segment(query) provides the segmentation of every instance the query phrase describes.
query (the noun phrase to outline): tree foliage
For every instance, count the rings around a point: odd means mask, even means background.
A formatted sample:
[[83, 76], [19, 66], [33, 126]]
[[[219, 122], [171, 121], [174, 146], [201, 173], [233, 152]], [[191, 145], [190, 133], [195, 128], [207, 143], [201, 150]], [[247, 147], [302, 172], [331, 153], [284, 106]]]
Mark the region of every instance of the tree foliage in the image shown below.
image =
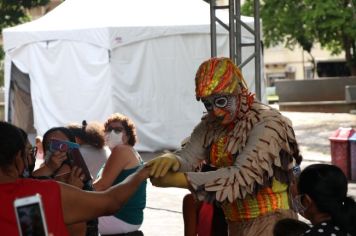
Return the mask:
[[[0, 34], [3, 29], [9, 27], [17, 25], [25, 22], [31, 20], [31, 18], [28, 12], [29, 9], [40, 6], [44, 6], [50, 2], [50, 0], [0, 0]], [[3, 84], [3, 74], [2, 61], [4, 54], [2, 47], [0, 49], [0, 74], [1, 72], [0, 81], [0, 86], [4, 85]]]
[[1, 31], [4, 28], [13, 26], [30, 20], [31, 19], [27, 11], [29, 9], [40, 6], [43, 6], [49, 3], [50, 0], [0, 0], [0, 27]]
[[[260, 13], [263, 23], [264, 42], [267, 47], [283, 43], [289, 48], [293, 48], [297, 43], [306, 51], [310, 53], [312, 48], [315, 43], [320, 43], [321, 47], [330, 50], [332, 54], [339, 54], [345, 51], [345, 58], [350, 68], [353, 75], [356, 75], [356, 0], [266, 0], [262, 0], [260, 8]], [[247, 0], [242, 8], [243, 14], [250, 15], [253, 13], [253, 0]]]

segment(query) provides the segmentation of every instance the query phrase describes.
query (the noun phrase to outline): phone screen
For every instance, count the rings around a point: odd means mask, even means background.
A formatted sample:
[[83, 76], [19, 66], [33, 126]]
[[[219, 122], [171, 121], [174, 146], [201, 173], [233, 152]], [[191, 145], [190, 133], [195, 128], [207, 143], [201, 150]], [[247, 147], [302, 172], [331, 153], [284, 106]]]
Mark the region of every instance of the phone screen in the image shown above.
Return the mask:
[[22, 236], [46, 236], [47, 234], [46, 235], [44, 224], [42, 218], [41, 211], [39, 203], [33, 203], [27, 205], [21, 206], [17, 206], [16, 209], [20, 226], [20, 228], [22, 232]]

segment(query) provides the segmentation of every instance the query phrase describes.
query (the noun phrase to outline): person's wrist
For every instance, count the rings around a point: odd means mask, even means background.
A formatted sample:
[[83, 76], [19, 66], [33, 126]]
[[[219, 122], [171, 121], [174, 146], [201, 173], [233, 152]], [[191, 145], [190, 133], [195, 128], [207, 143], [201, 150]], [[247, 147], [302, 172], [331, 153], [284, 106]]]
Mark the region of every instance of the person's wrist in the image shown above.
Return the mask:
[[47, 169], [46, 173], [47, 171], [48, 176], [51, 176], [55, 173], [56, 169], [54, 166], [49, 163], [45, 163], [45, 168]]
[[150, 167], [146, 166], [143, 166], [139, 168], [138, 173], [139, 177], [143, 179], [145, 179], [149, 177], [150, 171]]

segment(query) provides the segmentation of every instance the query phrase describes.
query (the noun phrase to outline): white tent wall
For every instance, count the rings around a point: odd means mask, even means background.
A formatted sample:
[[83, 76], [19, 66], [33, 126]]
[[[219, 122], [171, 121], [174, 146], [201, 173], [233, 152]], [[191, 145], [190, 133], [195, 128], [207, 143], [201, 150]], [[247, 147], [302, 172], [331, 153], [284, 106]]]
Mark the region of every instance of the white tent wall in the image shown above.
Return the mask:
[[[6, 55], [5, 79], [7, 100], [10, 83], [10, 65], [12, 61], [23, 73], [28, 73], [31, 81], [31, 96], [34, 113], [34, 126], [40, 135], [53, 126], [62, 126], [72, 122], [80, 122], [84, 119], [103, 121], [114, 112], [120, 112], [132, 118], [137, 127], [139, 142], [136, 148], [140, 151], [152, 151], [177, 148], [183, 138], [187, 137], [198, 122], [204, 111], [203, 105], [195, 100], [195, 88], [194, 81], [195, 73], [200, 63], [210, 57], [210, 46], [209, 5], [200, 0], [134, 0], [122, 2], [116, 0], [86, 1], [82, 2], [85, 6], [80, 14], [83, 23], [90, 13], [86, 12], [93, 2], [97, 2], [97, 12], [102, 12], [101, 18], [105, 18], [110, 12], [101, 11], [100, 7], [105, 5], [107, 9], [115, 8], [106, 5], [121, 2], [120, 12], [131, 11], [123, 4], [129, 2], [133, 5], [145, 2], [150, 2], [141, 13], [150, 12], [149, 7], [156, 8], [158, 3], [172, 3], [169, 9], [190, 3], [199, 9], [189, 9], [180, 13], [183, 23], [170, 22], [161, 17], [170, 16], [166, 11], [163, 16], [155, 14], [147, 15], [142, 20], [148, 26], [140, 26], [134, 14], [123, 23], [110, 21], [110, 25], [100, 27], [90, 19], [87, 26], [79, 26], [73, 17], [70, 25], [71, 13], [78, 18], [74, 5], [84, 0], [67, 0], [47, 15], [34, 22], [7, 29], [3, 32]], [[218, 56], [228, 56], [228, 32], [218, 27]], [[254, 64], [250, 63], [243, 68], [243, 73], [250, 88], [254, 92]], [[253, 48], [244, 48], [242, 58], [246, 58], [253, 53]], [[251, 38], [244, 30], [242, 38], [243, 42], [251, 42]], [[68, 25], [56, 25], [61, 19], [63, 24], [68, 21]], [[203, 15], [204, 23], [200, 22], [201, 17], [193, 17]], [[159, 22], [168, 26], [155, 26]], [[8, 101], [4, 110], [8, 111]], [[149, 19], [156, 17], [157, 21]], [[248, 25], [254, 25], [249, 20]], [[93, 22], [93, 29], [89, 24]], [[134, 25], [129, 28], [128, 23]], [[261, 94], [264, 98], [264, 89]], [[172, 12], [173, 16], [178, 13]], [[132, 15], [126, 13], [127, 17]]]
[[[203, 105], [195, 100], [195, 72], [202, 61], [209, 57], [210, 49], [209, 34], [188, 34], [186, 35], [177, 35], [143, 41], [115, 49], [112, 54], [113, 90], [113, 105], [114, 111], [122, 111], [134, 120], [137, 125], [140, 142], [138, 148], [151, 151], [153, 146], [156, 150], [177, 148], [183, 138], [189, 136], [195, 124], [199, 122], [204, 110]], [[219, 35], [219, 50], [227, 54], [228, 44], [228, 37]]]
[[112, 113], [112, 100], [110, 95], [111, 85], [111, 75], [108, 52], [102, 48], [85, 43], [65, 41], [53, 41], [49, 42], [42, 42], [32, 43], [13, 51], [9, 55], [15, 65], [24, 73], [28, 73], [31, 81], [31, 95], [34, 113], [34, 126], [39, 134], [43, 134], [50, 127], [67, 124], [74, 121], [81, 122], [81, 119], [94, 120], [92, 119], [104, 120], [108, 115]]

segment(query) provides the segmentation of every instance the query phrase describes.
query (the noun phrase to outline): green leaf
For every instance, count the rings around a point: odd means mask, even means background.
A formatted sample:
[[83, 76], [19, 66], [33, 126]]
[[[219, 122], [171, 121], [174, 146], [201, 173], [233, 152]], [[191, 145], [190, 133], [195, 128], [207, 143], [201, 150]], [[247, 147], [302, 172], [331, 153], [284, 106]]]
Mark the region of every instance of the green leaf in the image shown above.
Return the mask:
[[[334, 54], [339, 54], [346, 51], [352, 52], [351, 57], [348, 61], [351, 66], [356, 57], [356, 0], [262, 0], [260, 8], [260, 14], [263, 24], [262, 23], [264, 38], [264, 42], [267, 47], [277, 45], [283, 43], [287, 48], [292, 48], [297, 44], [309, 53], [315, 43], [320, 43], [321, 46], [327, 48]], [[253, 11], [253, 0], [246, 0], [242, 8], [242, 14], [252, 15]]]

